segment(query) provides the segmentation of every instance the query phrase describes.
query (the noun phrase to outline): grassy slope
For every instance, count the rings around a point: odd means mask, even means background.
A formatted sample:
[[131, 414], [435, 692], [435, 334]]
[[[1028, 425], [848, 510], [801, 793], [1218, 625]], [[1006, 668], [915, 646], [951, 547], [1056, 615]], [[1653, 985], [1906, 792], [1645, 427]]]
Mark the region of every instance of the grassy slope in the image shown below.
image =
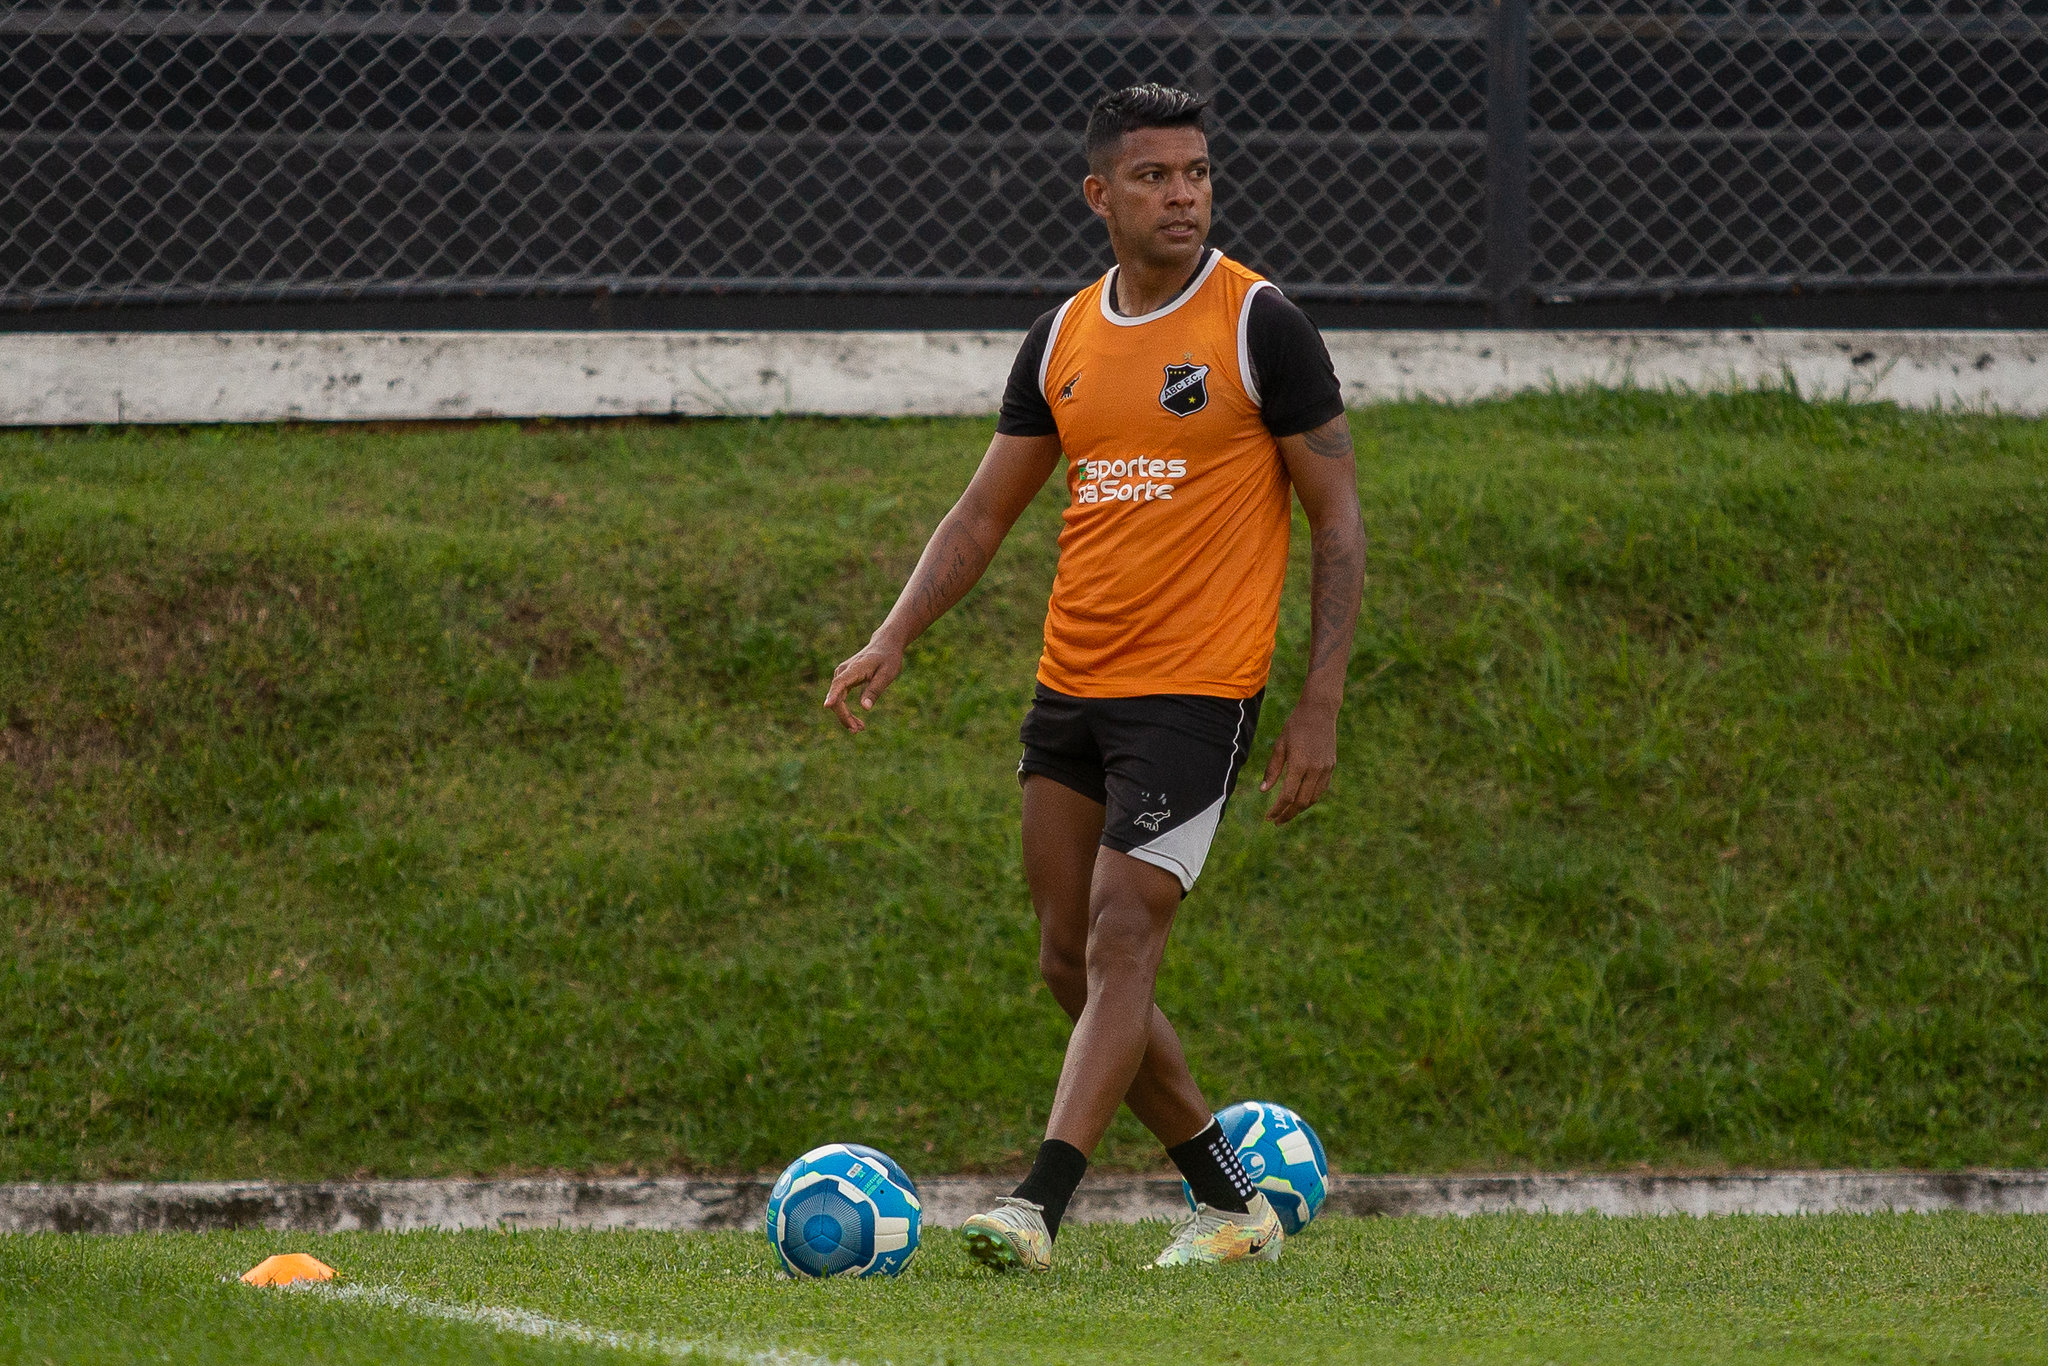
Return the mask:
[[[0, 1178], [773, 1167], [827, 1137], [877, 1141], [919, 1172], [1017, 1163], [1040, 1133], [1065, 1027], [1032, 975], [1034, 937], [1016, 868], [1014, 744], [1054, 557], [1057, 502], [1041, 497], [983, 587], [919, 649], [875, 729], [855, 742], [814, 706], [829, 664], [865, 636], [978, 455], [986, 424], [710, 423], [0, 435], [0, 1090]], [[1239, 801], [1178, 931], [1161, 993], [1216, 1101], [1258, 1094], [1302, 1108], [1346, 1170], [1576, 1164], [2039, 1164], [2046, 1161], [2048, 772], [2048, 431], [2037, 423], [1795, 403], [1586, 393], [1459, 410], [1404, 405], [1359, 414], [1372, 562], [1335, 796], [1284, 832]], [[1297, 688], [1307, 615], [1296, 564], [1265, 738]], [[1101, 1159], [1152, 1166], [1157, 1150], [1125, 1119]]]
[[286, 1243], [315, 1252], [357, 1285], [392, 1286], [436, 1303], [511, 1307], [596, 1328], [758, 1349], [770, 1344], [868, 1362], [1171, 1363], [1210, 1359], [1291, 1366], [1352, 1361], [1397, 1363], [1984, 1362], [2048, 1362], [2048, 1219], [1844, 1216], [1796, 1219], [1538, 1219], [1323, 1221], [1293, 1243], [1281, 1263], [1169, 1276], [1142, 1269], [1163, 1238], [1161, 1226], [1074, 1228], [1061, 1236], [1062, 1265], [1048, 1276], [996, 1279], [969, 1264], [949, 1237], [934, 1238], [898, 1281], [788, 1284], [772, 1277], [766, 1246], [753, 1234], [350, 1235], [283, 1239], [274, 1234], [0, 1240], [0, 1363], [231, 1362], [261, 1360], [627, 1363], [643, 1354], [579, 1348], [416, 1318], [392, 1309], [247, 1288], [225, 1280]]

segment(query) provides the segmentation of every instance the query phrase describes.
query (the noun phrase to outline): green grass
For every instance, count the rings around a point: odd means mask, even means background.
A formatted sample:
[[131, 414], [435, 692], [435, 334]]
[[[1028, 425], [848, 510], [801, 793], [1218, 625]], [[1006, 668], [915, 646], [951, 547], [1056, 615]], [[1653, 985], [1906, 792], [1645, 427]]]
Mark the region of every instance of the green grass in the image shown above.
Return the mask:
[[1143, 1269], [1164, 1238], [1163, 1225], [1076, 1227], [1061, 1235], [1059, 1267], [1046, 1276], [997, 1278], [967, 1262], [948, 1233], [938, 1230], [897, 1281], [780, 1282], [772, 1274], [767, 1247], [756, 1234], [532, 1234], [36, 1236], [0, 1237], [0, 1363], [246, 1362], [638, 1362], [659, 1354], [528, 1337], [316, 1292], [252, 1290], [229, 1279], [277, 1249], [308, 1250], [337, 1268], [347, 1286], [389, 1289], [439, 1305], [515, 1309], [588, 1329], [748, 1352], [774, 1347], [868, 1363], [1276, 1363], [1575, 1363], [2048, 1362], [2048, 1218], [1942, 1215], [1687, 1220], [1504, 1216], [1462, 1220], [1324, 1220], [1293, 1241], [1280, 1263], [1167, 1275]]
[[[816, 705], [829, 665], [863, 640], [979, 456], [989, 424], [784, 421], [0, 434], [0, 1134], [0, 1179], [774, 1168], [823, 1139], [874, 1141], [920, 1172], [1015, 1166], [1041, 1135], [1066, 1025], [1034, 978], [1034, 932], [1017, 867], [1015, 745], [1055, 555], [1056, 496], [1040, 497], [981, 588], [921, 645], [868, 735], [839, 735]], [[2048, 1163], [2048, 935], [2048, 428], [2034, 421], [1805, 403], [1783, 394], [1702, 397], [1588, 391], [1459, 409], [1397, 405], [1356, 413], [1372, 560], [1333, 797], [1285, 831], [1260, 825], [1257, 797], [1235, 803], [1171, 950], [1160, 993], [1213, 1099], [1282, 1099], [1312, 1118], [1339, 1168]], [[1302, 535], [1256, 765], [1298, 688], [1307, 626]], [[1157, 1148], [1126, 1117], [1098, 1155], [1107, 1166], [1158, 1166]]]

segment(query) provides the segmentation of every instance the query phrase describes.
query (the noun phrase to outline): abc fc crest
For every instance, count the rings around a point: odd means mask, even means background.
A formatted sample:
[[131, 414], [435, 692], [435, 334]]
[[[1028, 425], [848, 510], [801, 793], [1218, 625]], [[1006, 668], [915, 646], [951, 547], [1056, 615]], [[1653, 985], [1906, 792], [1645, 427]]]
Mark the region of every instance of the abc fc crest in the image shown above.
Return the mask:
[[1164, 369], [1165, 379], [1159, 398], [1160, 405], [1167, 411], [1178, 417], [1190, 416], [1206, 407], [1208, 400], [1206, 380], [1210, 372], [1210, 366], [1195, 364], [1191, 363], [1166, 365]]

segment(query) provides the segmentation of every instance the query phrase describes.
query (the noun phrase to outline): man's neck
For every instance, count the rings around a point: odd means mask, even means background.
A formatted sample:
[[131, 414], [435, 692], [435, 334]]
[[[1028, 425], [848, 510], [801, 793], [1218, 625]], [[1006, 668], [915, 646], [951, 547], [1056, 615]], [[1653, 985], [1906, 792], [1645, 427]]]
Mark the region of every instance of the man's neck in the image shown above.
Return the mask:
[[1143, 262], [1131, 263], [1119, 261], [1112, 304], [1116, 311], [1127, 317], [1141, 317], [1169, 304], [1191, 284], [1208, 258], [1209, 248], [1205, 245], [1198, 251], [1192, 266], [1154, 266]]

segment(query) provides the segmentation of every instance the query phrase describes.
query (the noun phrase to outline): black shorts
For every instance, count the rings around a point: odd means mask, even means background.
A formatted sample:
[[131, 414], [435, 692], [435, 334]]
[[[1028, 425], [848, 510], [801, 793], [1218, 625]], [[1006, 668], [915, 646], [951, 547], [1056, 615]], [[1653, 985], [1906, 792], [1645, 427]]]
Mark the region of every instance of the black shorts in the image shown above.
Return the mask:
[[1243, 701], [1194, 695], [1157, 695], [1111, 699], [1079, 698], [1038, 685], [1020, 733], [1024, 749], [1018, 775], [1041, 774], [1107, 807], [1101, 845], [1173, 872], [1187, 892], [1199, 875], [1228, 798], [1251, 749], [1264, 691]]

